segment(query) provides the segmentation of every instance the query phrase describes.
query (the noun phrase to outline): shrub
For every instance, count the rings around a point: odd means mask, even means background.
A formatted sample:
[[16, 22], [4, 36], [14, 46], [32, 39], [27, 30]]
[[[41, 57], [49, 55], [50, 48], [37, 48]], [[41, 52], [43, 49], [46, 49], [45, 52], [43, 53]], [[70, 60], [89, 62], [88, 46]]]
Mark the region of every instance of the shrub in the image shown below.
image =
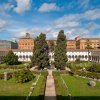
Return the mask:
[[18, 64], [18, 56], [17, 56], [13, 53], [14, 52], [10, 50], [7, 55], [3, 58], [3, 62], [7, 64], [8, 65], [13, 65]]
[[87, 68], [87, 70], [91, 72], [95, 72], [100, 73], [100, 64], [94, 63], [93, 63], [91, 67]]
[[29, 69], [23, 69], [19, 71], [16, 71], [14, 74], [14, 75], [16, 79], [17, 82], [20, 83], [24, 83], [30, 81], [34, 78], [35, 78], [35, 77]]
[[[13, 77], [13, 73], [7, 73], [7, 80], [11, 79]], [[4, 74], [0, 74], [0, 79], [4, 79]]]
[[92, 78], [95, 79], [93, 78], [100, 79], [100, 74], [99, 73], [87, 72], [80, 71], [76, 71], [75, 74], [81, 76], [90, 77], [88, 78]]

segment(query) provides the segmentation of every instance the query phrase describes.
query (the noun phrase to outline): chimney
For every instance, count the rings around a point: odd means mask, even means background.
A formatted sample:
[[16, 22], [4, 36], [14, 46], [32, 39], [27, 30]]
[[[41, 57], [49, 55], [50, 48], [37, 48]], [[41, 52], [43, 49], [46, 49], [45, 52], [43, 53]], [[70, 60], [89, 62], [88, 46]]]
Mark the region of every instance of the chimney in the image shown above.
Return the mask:
[[81, 39], [80, 36], [77, 36], [75, 39], [76, 41]]
[[26, 33], [26, 38], [30, 38], [30, 34], [28, 33]]

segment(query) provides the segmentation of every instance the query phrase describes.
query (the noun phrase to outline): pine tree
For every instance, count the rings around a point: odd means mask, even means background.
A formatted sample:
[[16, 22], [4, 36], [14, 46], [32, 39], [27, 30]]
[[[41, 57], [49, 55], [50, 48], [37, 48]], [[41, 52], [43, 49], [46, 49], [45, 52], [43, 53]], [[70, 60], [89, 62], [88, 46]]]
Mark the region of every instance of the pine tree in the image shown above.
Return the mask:
[[49, 66], [49, 55], [48, 57], [49, 50], [48, 45], [46, 41], [46, 37], [45, 34], [41, 33], [36, 39], [35, 42], [35, 46], [33, 52], [33, 56], [31, 62], [32, 60], [32, 65], [35, 66], [40, 66], [38, 67], [43, 68]]
[[58, 35], [57, 40], [57, 41], [54, 54], [55, 65], [57, 68], [61, 68], [66, 66], [67, 59], [66, 50], [66, 35], [65, 37], [64, 32], [65, 31], [61, 30]]

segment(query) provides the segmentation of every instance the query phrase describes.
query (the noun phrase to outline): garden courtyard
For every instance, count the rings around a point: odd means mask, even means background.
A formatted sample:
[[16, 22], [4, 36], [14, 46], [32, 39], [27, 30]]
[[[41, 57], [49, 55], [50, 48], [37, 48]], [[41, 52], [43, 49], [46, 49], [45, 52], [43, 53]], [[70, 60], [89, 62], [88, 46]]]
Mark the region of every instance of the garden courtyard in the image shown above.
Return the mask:
[[[13, 65], [9, 65], [9, 67], [8, 68], [6, 64], [1, 64], [0, 67], [0, 100], [100, 100], [100, 74], [99, 64], [98, 64], [91, 62], [68, 62], [66, 67], [70, 69], [70, 71], [61, 69], [57, 70], [57, 69], [52, 67], [52, 69], [48, 68], [50, 69], [45, 68], [41, 70], [42, 69], [37, 69], [37, 68], [31, 71], [28, 70], [25, 64]], [[33, 78], [29, 81], [24, 81], [32, 74], [33, 76]], [[90, 81], [94, 81], [95, 82], [95, 86], [91, 86], [89, 83]], [[5, 80], [5, 76], [4, 74], [6, 71], [8, 75], [8, 79]], [[20, 76], [20, 77], [17, 76], [21, 75]], [[18, 79], [22, 78], [21, 79], [21, 80]], [[82, 69], [84, 69], [85, 67], [85, 70]], [[95, 69], [94, 67], [95, 65]], [[16, 79], [17, 77], [17, 81]], [[25, 80], [23, 80], [24, 78]], [[84, 68], [83, 67], [84, 65]], [[22, 74], [23, 73], [25, 74]]]

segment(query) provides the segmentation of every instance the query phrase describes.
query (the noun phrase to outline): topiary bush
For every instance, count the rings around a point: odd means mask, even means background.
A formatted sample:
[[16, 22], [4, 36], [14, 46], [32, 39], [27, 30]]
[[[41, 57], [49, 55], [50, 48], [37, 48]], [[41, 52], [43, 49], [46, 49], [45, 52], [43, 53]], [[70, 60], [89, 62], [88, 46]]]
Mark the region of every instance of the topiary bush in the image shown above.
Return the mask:
[[35, 77], [29, 69], [23, 69], [19, 71], [16, 71], [14, 74], [14, 75], [16, 79], [16, 82], [20, 83], [24, 83], [30, 81], [35, 78]]

